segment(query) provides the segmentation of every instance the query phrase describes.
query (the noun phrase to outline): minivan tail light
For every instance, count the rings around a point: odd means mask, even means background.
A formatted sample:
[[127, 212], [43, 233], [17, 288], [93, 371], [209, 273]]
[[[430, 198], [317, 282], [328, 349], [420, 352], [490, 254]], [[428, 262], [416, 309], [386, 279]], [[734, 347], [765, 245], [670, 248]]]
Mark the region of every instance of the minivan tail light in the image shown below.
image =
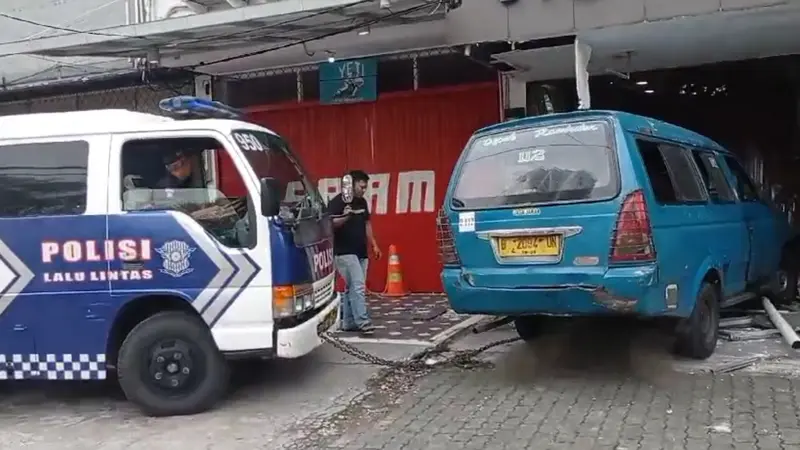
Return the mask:
[[436, 227], [437, 233], [436, 237], [439, 250], [440, 262], [444, 265], [460, 265], [461, 263], [455, 245], [454, 238], [448, 216], [444, 208], [439, 210], [436, 221]]
[[627, 195], [623, 202], [618, 215], [613, 233], [610, 255], [610, 262], [615, 263], [654, 261], [656, 255], [652, 237], [652, 229], [643, 190], [636, 190]]

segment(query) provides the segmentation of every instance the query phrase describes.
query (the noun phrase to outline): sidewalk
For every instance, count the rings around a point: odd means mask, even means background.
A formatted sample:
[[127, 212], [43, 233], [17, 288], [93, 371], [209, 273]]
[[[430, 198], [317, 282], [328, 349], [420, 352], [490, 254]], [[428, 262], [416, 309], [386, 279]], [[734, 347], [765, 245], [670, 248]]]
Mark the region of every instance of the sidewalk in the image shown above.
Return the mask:
[[[376, 329], [370, 339], [385, 341], [392, 341], [429, 342], [432, 337], [457, 324], [468, 317], [459, 315], [451, 310], [446, 297], [440, 294], [412, 294], [402, 297], [386, 297], [371, 292], [367, 299], [369, 312]], [[336, 336], [356, 338], [360, 337], [359, 333], [336, 332]]]

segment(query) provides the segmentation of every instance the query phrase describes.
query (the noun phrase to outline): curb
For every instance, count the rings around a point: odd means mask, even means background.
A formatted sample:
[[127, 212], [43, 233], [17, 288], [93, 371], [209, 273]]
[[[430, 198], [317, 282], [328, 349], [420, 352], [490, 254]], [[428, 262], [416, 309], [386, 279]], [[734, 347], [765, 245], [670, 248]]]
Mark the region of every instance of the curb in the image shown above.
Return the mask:
[[439, 349], [471, 332], [472, 329], [480, 323], [484, 321], [493, 320], [496, 316], [482, 315], [474, 315], [448, 328], [436, 335], [431, 340], [434, 348]]
[[473, 328], [482, 322], [495, 320], [497, 316], [481, 315], [474, 315], [444, 330], [431, 338], [429, 342], [417, 340], [407, 339], [367, 338], [353, 336], [340, 338], [341, 340], [350, 344], [384, 344], [407, 345], [416, 345], [425, 347], [402, 359], [408, 361], [420, 360], [433, 353], [441, 350], [454, 341], [470, 333]]
[[383, 344], [406, 345], [419, 346], [428, 348], [433, 346], [432, 342], [412, 339], [401, 339], [379, 338], [367, 338], [356, 336], [347, 336], [338, 338], [340, 340], [352, 344]]

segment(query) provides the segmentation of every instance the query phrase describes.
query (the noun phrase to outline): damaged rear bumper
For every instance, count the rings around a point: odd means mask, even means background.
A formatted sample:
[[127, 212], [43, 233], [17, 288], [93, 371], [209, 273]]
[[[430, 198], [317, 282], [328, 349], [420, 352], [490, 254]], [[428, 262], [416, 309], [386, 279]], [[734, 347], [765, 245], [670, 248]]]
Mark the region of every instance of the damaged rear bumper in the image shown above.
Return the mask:
[[643, 266], [614, 268], [606, 271], [602, 276], [580, 283], [568, 283], [548, 285], [526, 285], [514, 287], [486, 287], [473, 285], [469, 276], [460, 269], [446, 268], [442, 274], [443, 283], [452, 307], [456, 312], [472, 314], [509, 315], [542, 314], [576, 316], [633, 315], [646, 316], [682, 316], [683, 312], [678, 306], [667, 301], [665, 291], [659, 282], [657, 266], [653, 264]]

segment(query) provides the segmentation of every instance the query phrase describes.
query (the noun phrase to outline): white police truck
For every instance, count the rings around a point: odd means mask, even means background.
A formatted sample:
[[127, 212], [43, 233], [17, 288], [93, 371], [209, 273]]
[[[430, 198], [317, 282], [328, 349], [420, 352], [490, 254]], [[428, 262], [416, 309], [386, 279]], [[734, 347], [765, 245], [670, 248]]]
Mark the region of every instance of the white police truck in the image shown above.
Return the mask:
[[[121, 110], [104, 110], [0, 116], [0, 380], [103, 380], [115, 375], [127, 397], [149, 415], [193, 414], [213, 407], [227, 391], [230, 357], [300, 358], [322, 344], [320, 336], [338, 320], [339, 299], [334, 287], [332, 224], [319, 194], [285, 141], [274, 132], [240, 119], [240, 112], [218, 103], [187, 96], [162, 100], [160, 107], [172, 117]], [[286, 187], [299, 191], [285, 196]]]

